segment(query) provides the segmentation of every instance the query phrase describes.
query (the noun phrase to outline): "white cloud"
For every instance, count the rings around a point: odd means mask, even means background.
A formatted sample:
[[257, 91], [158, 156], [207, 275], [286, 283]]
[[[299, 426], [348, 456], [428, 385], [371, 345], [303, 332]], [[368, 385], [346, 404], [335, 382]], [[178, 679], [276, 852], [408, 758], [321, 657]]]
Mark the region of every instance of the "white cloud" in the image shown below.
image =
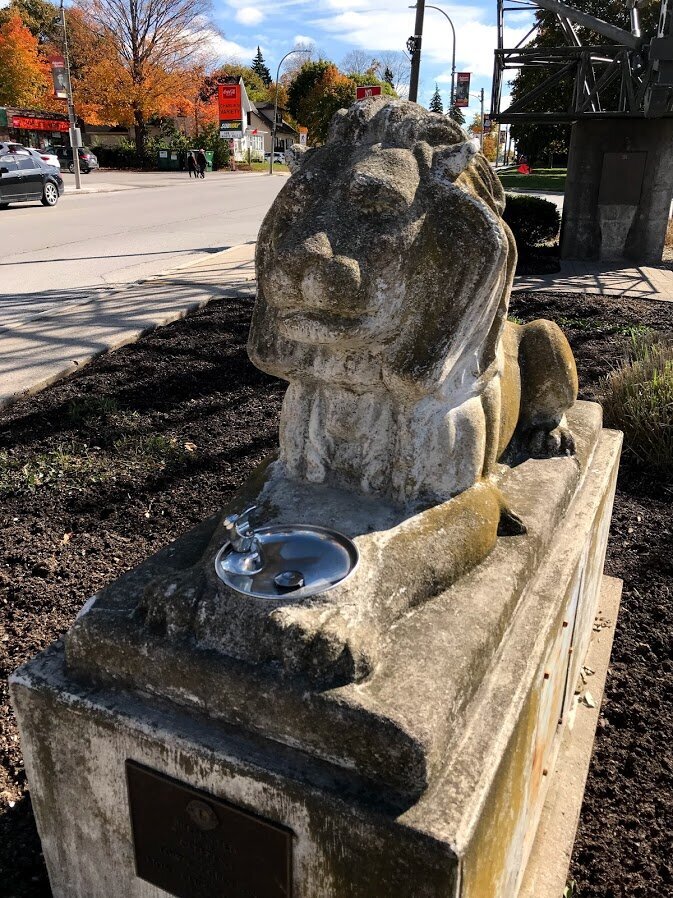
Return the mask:
[[257, 45], [253, 48], [245, 47], [234, 41], [229, 40], [221, 35], [213, 35], [209, 42], [209, 47], [217, 56], [219, 60], [228, 61], [235, 61], [233, 60], [245, 61], [254, 57], [257, 50]]
[[[344, 10], [330, 18], [322, 17], [312, 23], [337, 38], [356, 47], [374, 50], [403, 49], [414, 28], [410, 10], [390, 10], [384, 0], [328, 0], [328, 4], [336, 10]], [[493, 70], [493, 51], [497, 42], [496, 26], [485, 21], [488, 12], [482, 7], [465, 5], [451, 8], [451, 16], [456, 32], [456, 69], [472, 72], [476, 76], [489, 78]], [[428, 9], [425, 16], [423, 42], [423, 57], [431, 62], [450, 65], [452, 52], [452, 32], [449, 24], [440, 14]], [[527, 33], [528, 27], [506, 30], [506, 44], [511, 47]], [[366, 9], [357, 9], [366, 3]]]
[[296, 34], [293, 39], [293, 44], [296, 45], [302, 45], [302, 46], [314, 44], [315, 42], [312, 37], [300, 34]]
[[240, 7], [236, 12], [235, 17], [237, 21], [245, 25], [252, 26], [259, 24], [265, 17], [264, 13], [259, 8], [248, 6]]

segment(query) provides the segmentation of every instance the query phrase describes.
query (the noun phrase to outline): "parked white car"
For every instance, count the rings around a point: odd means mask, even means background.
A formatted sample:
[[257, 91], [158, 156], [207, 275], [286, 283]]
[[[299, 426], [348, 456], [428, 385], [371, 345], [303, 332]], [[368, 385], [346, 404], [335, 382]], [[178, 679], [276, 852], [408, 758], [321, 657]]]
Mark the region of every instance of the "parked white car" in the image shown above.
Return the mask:
[[41, 160], [43, 163], [60, 171], [60, 164], [58, 158], [55, 154], [29, 147], [28, 149], [30, 154]]
[[43, 163], [60, 171], [60, 164], [57, 156], [49, 151], [40, 150], [13, 142], [9, 142], [6, 146], [10, 152], [21, 154], [26, 154], [31, 155], [38, 159]]

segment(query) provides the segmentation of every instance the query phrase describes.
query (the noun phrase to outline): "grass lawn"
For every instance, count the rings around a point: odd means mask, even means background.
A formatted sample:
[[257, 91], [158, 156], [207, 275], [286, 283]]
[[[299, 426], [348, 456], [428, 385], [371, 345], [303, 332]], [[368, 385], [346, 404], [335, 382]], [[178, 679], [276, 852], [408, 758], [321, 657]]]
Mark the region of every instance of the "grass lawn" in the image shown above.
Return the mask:
[[547, 191], [564, 191], [567, 168], [558, 168], [556, 169], [534, 169], [530, 175], [519, 174], [515, 171], [503, 173], [499, 175], [501, 182], [506, 189], [523, 189]]
[[[269, 167], [269, 162], [251, 162], [249, 165], [249, 170], [256, 171], [268, 171]], [[287, 165], [280, 163], [274, 162], [273, 168], [274, 172], [284, 173], [288, 173], [289, 169]], [[239, 168], [245, 170], [247, 169], [247, 163], [237, 163]]]

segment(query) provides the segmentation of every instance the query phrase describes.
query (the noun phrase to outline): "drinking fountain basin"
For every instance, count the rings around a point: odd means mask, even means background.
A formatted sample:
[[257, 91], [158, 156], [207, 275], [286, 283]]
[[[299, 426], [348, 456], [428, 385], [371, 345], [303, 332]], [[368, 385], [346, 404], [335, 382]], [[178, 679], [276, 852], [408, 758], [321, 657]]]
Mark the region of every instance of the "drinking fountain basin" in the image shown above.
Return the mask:
[[266, 599], [309, 597], [329, 590], [349, 577], [358, 565], [359, 555], [355, 544], [346, 536], [328, 528], [309, 525], [276, 525], [248, 531], [251, 539], [242, 551], [237, 551], [232, 542], [226, 542], [215, 558], [216, 573], [224, 583], [239, 593], [252, 597]]

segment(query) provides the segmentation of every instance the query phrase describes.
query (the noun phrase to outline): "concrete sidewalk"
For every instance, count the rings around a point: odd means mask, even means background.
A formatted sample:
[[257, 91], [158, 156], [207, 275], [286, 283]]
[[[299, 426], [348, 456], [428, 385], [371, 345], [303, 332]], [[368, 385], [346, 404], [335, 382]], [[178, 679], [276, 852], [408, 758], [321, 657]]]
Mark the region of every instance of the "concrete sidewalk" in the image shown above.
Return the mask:
[[[105, 182], [98, 182], [91, 185], [82, 184], [78, 191], [74, 184], [65, 183], [64, 190], [65, 195], [76, 195], [74, 196], [93, 194], [122, 191], [126, 190], [141, 189], [133, 185], [116, 184]], [[148, 185], [152, 187], [157, 185]]]
[[111, 293], [73, 302], [8, 329], [0, 329], [0, 407], [28, 394], [36, 392], [85, 365], [99, 354], [137, 340], [142, 334], [177, 319], [215, 299], [234, 296], [254, 297], [254, 244], [244, 244]]
[[515, 278], [514, 291], [541, 291], [588, 294], [646, 299], [671, 302], [673, 298], [673, 262], [664, 262], [659, 265], [645, 266], [628, 266], [628, 263], [563, 261], [561, 265], [561, 271], [553, 274], [536, 276], [519, 276]]

